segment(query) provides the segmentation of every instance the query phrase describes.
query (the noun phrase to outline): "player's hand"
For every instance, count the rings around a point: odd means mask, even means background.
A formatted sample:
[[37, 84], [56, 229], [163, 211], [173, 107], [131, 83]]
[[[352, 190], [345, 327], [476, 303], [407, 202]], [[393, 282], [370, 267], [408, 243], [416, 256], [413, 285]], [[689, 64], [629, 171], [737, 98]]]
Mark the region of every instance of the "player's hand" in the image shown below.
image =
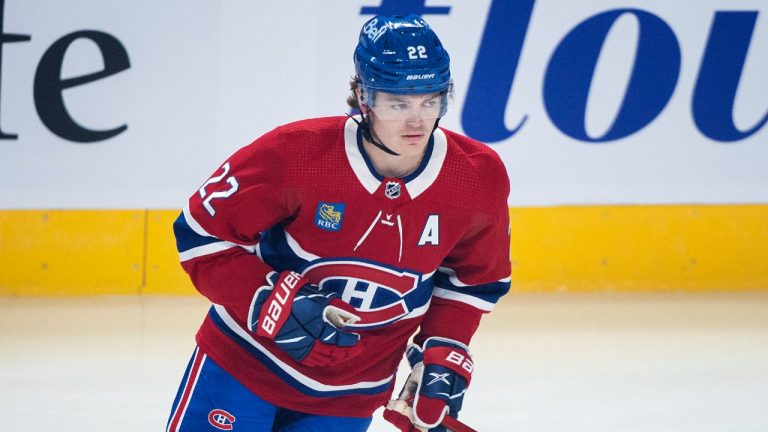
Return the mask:
[[273, 272], [268, 277], [269, 284], [258, 289], [254, 296], [249, 313], [248, 328], [261, 336], [271, 339], [292, 358], [307, 366], [323, 366], [338, 363], [359, 354], [360, 348], [357, 344], [360, 337], [357, 333], [342, 331], [345, 324], [354, 322], [359, 319], [354, 313], [354, 308], [339, 299], [335, 292], [321, 292], [317, 286], [311, 284], [302, 276], [297, 273], [285, 271], [279, 274]]
[[426, 339], [422, 347], [410, 345], [405, 355], [413, 369], [397, 400], [390, 401], [384, 414], [385, 418], [404, 432], [428, 431], [432, 432], [445, 431], [441, 424], [445, 415], [456, 417], [461, 408], [464, 394], [470, 382], [474, 364], [466, 346], [456, 341], [437, 337]]
[[[383, 414], [384, 419], [388, 421], [395, 426], [402, 432], [428, 432], [428, 429], [421, 427], [415, 425], [412, 406], [403, 400], [397, 399], [391, 400], [386, 404]], [[432, 429], [436, 431], [440, 429]]]

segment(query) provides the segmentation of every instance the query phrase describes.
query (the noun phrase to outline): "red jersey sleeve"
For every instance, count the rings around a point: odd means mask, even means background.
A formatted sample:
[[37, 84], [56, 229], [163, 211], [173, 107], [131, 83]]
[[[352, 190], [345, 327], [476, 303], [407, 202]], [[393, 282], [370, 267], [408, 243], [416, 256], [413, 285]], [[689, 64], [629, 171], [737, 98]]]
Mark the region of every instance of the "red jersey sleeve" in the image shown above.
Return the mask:
[[431, 304], [415, 340], [419, 344], [429, 337], [438, 336], [456, 340], [468, 345], [479, 324], [482, 315], [491, 311], [498, 300], [509, 291], [511, 266], [510, 262], [509, 213], [507, 198], [509, 194], [509, 182], [504, 166], [495, 153], [482, 171], [487, 194], [475, 202], [476, 210], [470, 217], [465, 234], [444, 260], [435, 275], [435, 287]]
[[272, 269], [260, 259], [258, 248], [260, 233], [290, 217], [293, 212], [283, 183], [285, 163], [279, 151], [279, 134], [277, 130], [265, 135], [235, 153], [193, 194], [173, 225], [182, 267], [189, 275], [196, 289], [215, 304], [223, 305], [235, 313], [236, 317], [245, 320], [252, 297], [258, 287], [265, 285], [267, 275]]

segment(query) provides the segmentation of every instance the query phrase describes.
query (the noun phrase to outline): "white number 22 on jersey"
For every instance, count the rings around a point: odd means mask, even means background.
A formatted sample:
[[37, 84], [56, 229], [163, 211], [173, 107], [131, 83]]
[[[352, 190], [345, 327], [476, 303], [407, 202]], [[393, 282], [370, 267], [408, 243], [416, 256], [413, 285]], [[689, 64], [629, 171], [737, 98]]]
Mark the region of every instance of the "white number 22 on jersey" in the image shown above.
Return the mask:
[[203, 205], [212, 217], [215, 215], [216, 211], [210, 202], [214, 199], [229, 197], [237, 191], [239, 187], [237, 180], [234, 176], [227, 177], [226, 181], [231, 187], [225, 191], [219, 191], [213, 192], [208, 195], [205, 189], [208, 186], [222, 181], [228, 174], [230, 170], [230, 165], [228, 161], [222, 167], [223, 171], [221, 175], [211, 177], [199, 190], [200, 197], [204, 198]]

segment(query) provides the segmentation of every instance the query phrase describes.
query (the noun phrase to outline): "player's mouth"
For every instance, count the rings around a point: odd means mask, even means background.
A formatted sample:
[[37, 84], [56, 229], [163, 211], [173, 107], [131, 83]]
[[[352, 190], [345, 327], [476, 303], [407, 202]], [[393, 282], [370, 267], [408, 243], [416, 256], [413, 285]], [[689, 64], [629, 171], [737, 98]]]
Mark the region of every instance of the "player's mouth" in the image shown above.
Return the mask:
[[410, 133], [401, 134], [401, 138], [406, 141], [409, 142], [419, 142], [423, 140], [426, 136], [426, 134], [422, 132], [408, 132]]

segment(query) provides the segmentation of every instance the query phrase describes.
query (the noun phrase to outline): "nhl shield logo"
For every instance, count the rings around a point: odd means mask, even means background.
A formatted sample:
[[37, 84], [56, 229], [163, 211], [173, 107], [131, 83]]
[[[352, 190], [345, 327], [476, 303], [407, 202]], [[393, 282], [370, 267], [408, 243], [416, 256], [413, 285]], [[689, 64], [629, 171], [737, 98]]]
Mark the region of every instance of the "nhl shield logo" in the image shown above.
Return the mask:
[[388, 181], [385, 186], [385, 196], [390, 199], [397, 199], [401, 194], [401, 183], [394, 181]]

